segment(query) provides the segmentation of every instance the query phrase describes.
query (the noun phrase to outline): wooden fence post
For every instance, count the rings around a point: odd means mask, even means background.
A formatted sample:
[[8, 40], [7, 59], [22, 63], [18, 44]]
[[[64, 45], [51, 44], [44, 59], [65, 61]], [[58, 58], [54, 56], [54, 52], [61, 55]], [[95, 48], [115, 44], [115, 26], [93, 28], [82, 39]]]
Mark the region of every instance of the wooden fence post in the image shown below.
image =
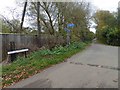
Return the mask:
[[[10, 54], [12, 55], [8, 55], [8, 62], [13, 62], [16, 58], [16, 54]], [[16, 50], [15, 49], [15, 42], [10, 42], [10, 51]]]

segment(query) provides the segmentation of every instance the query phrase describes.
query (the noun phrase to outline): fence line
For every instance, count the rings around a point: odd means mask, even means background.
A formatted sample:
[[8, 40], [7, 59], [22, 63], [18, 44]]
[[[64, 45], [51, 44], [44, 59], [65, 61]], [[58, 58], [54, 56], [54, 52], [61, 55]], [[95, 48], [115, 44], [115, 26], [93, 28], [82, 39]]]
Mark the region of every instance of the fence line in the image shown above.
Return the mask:
[[0, 38], [3, 39], [0, 41], [2, 41], [1, 43], [2, 47], [1, 45], [2, 49], [1, 47], [2, 51], [1, 49], [2, 53], [1, 51], [2, 54], [0, 54], [1, 55], [0, 58], [2, 57], [2, 61], [3, 60], [7, 58], [7, 53], [10, 49], [10, 42], [15, 42], [15, 49], [29, 48], [31, 52], [32, 51], [39, 49], [40, 44], [42, 48], [42, 46], [44, 46], [50, 48], [55, 47], [53, 46], [58, 45], [65, 44], [65, 41], [62, 36], [57, 37], [50, 35], [44, 35], [46, 34], [41, 35], [41, 39], [38, 39], [40, 38], [36, 35], [26, 35], [12, 34], [0, 34]]

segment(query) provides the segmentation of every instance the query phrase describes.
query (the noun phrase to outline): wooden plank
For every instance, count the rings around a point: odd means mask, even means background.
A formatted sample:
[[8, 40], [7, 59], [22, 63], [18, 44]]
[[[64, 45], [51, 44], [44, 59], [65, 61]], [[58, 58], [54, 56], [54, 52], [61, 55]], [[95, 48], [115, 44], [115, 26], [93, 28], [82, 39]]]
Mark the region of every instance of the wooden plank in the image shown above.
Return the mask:
[[24, 49], [20, 50], [10, 51], [9, 50], [8, 55], [10, 54], [13, 54], [17, 53], [24, 52], [28, 51], [30, 49]]

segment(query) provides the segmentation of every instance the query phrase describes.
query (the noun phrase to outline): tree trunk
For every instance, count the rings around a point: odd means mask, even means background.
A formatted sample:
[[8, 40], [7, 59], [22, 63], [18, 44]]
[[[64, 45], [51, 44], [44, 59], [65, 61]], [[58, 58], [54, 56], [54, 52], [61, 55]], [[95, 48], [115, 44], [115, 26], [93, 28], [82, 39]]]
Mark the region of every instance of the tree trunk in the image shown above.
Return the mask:
[[40, 48], [41, 46], [41, 33], [40, 20], [40, 15], [39, 17], [40, 13], [40, 2], [37, 2], [37, 23], [38, 31], [38, 35], [39, 43], [38, 44]]

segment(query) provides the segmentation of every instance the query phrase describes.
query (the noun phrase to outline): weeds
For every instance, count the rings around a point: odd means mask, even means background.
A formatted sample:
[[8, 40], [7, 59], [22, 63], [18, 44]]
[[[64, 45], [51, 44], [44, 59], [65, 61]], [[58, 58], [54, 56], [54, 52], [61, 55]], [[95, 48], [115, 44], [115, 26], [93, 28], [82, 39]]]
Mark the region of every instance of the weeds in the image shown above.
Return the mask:
[[37, 51], [30, 54], [29, 54], [27, 58], [22, 57], [18, 57], [16, 61], [15, 61], [9, 65], [5, 66], [4, 65], [2, 71], [3, 73], [2, 75], [3, 79], [3, 87], [6, 87], [19, 81], [29, 77], [35, 74], [40, 72], [42, 70], [48, 67], [49, 67], [54, 64], [57, 64], [63, 61], [67, 58], [68, 58], [78, 52], [82, 50], [88, 45], [90, 44], [88, 42], [84, 43], [83, 42], [77, 43], [79, 42], [75, 42], [73, 43], [67, 47], [68, 46], [62, 47], [64, 46], [57, 46], [55, 47], [51, 50], [48, 49], [44, 50]]

